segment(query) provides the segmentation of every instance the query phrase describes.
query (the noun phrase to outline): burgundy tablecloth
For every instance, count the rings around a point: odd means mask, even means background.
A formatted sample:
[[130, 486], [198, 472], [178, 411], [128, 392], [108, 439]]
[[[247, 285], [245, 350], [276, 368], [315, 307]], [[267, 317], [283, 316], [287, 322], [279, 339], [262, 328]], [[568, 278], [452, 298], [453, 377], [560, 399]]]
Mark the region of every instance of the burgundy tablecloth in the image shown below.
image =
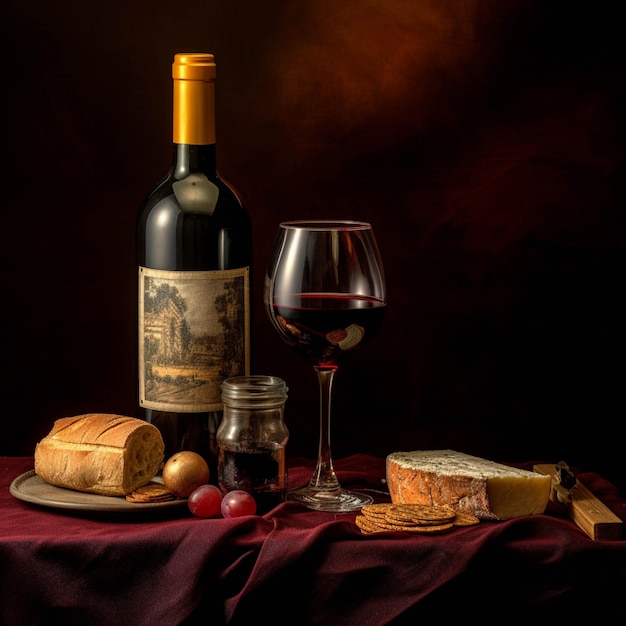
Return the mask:
[[[549, 514], [502, 522], [486, 522], [435, 537], [390, 533], [363, 537], [354, 523], [354, 514], [335, 515], [307, 510], [288, 502], [263, 517], [247, 517], [234, 520], [193, 518], [184, 508], [168, 515], [110, 516], [80, 514], [33, 505], [14, 498], [8, 491], [13, 479], [32, 468], [32, 458], [1, 457], [0, 462], [0, 621], [3, 626], [56, 623], [100, 625], [247, 624], [270, 620], [275, 624], [350, 624], [373, 625], [414, 623], [421, 616], [433, 614], [479, 622], [506, 622], [523, 618], [580, 616], [586, 609], [618, 621], [623, 618], [626, 587], [626, 541], [592, 541], [569, 519]], [[360, 455], [335, 461], [341, 482], [378, 490], [384, 489], [384, 459]], [[595, 473], [580, 474], [579, 479], [622, 519], [626, 519], [626, 504], [615, 487]], [[294, 460], [290, 470], [290, 481], [303, 482], [310, 476], [311, 462]]]

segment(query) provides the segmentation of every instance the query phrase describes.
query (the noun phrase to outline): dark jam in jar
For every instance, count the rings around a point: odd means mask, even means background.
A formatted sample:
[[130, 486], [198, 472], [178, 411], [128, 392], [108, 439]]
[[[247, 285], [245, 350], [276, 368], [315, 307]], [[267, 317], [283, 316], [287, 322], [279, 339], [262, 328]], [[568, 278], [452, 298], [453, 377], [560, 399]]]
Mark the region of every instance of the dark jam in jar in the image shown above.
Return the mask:
[[257, 504], [257, 512], [264, 514], [285, 500], [286, 484], [282, 477], [286, 475], [285, 466], [285, 447], [275, 444], [259, 445], [253, 449], [230, 449], [223, 447], [219, 447], [220, 486], [223, 492], [231, 491], [237, 489], [245, 490], [253, 495]]
[[224, 493], [240, 489], [252, 494], [257, 504], [257, 513], [262, 514], [266, 513], [285, 500], [287, 485], [286, 446], [289, 434], [283, 419], [284, 407], [287, 396], [287, 387], [280, 378], [269, 376], [243, 376], [226, 379], [222, 384], [222, 398], [224, 406], [224, 415], [217, 434], [218, 456], [218, 483]]

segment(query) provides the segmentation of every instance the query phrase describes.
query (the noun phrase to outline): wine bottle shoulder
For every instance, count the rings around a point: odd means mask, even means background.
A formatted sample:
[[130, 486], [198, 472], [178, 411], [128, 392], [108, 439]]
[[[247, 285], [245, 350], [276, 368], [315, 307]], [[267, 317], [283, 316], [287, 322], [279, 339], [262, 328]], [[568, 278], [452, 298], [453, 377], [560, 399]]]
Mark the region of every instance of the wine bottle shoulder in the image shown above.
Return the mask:
[[179, 180], [171, 173], [148, 194], [139, 211], [137, 222], [137, 244], [139, 264], [157, 269], [190, 270], [227, 269], [250, 266], [252, 262], [252, 228], [250, 216], [240, 197], [233, 187], [218, 177], [213, 178], [201, 173], [192, 173]]
[[[233, 185], [218, 175], [212, 176], [199, 172], [192, 172], [181, 178], [177, 178], [173, 169], [151, 189], [141, 205], [140, 212], [151, 208], [164, 198], [175, 193], [176, 189], [194, 188], [195, 194], [200, 201], [209, 202], [213, 199], [215, 192], [219, 192], [219, 202], [230, 205], [239, 205], [245, 212], [245, 207], [241, 196]], [[178, 199], [180, 203], [184, 203], [184, 195]]]

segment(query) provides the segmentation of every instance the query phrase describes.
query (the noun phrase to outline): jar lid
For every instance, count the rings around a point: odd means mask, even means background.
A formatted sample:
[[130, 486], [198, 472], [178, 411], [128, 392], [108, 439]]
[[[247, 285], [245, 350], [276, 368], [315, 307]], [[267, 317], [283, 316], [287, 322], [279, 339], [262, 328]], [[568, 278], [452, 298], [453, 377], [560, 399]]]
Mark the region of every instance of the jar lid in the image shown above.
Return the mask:
[[231, 377], [224, 380], [221, 385], [222, 399], [225, 403], [229, 400], [233, 401], [264, 402], [271, 400], [283, 402], [287, 397], [288, 388], [284, 380], [278, 377], [261, 375], [255, 375], [253, 376], [241, 376]]

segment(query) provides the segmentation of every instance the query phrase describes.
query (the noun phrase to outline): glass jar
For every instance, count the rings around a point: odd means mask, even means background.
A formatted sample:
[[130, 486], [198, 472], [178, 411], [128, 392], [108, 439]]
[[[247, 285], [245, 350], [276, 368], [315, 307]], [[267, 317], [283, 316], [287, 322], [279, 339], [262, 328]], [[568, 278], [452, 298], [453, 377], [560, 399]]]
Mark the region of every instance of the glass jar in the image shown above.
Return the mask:
[[219, 486], [224, 493], [238, 489], [249, 492], [256, 500], [258, 513], [262, 515], [284, 500], [287, 486], [286, 445], [290, 434], [283, 420], [288, 388], [283, 380], [277, 377], [258, 375], [232, 377], [225, 380], [221, 386], [222, 400], [224, 407], [223, 417], [217, 433]]

